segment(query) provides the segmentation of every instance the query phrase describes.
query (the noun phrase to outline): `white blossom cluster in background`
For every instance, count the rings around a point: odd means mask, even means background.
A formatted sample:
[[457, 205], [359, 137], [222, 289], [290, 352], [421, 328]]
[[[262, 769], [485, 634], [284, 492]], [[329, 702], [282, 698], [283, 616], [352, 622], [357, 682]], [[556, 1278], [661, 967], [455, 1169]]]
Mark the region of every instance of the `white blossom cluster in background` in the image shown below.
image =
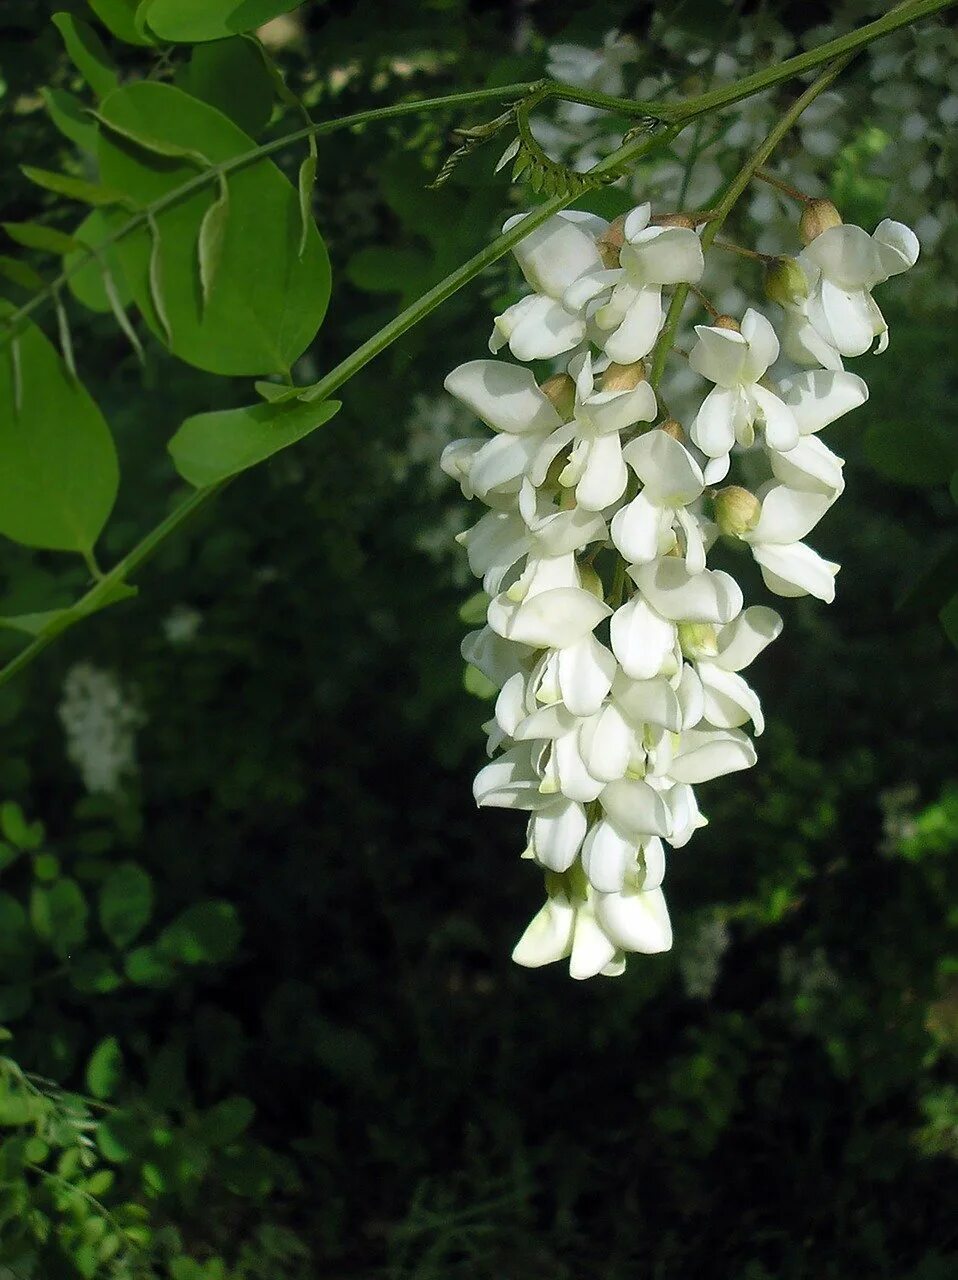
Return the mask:
[[[806, 110], [785, 149], [789, 182], [811, 196], [825, 195], [841, 149], [850, 143], [862, 147], [862, 173], [885, 184], [881, 198], [915, 229], [923, 245], [939, 258], [958, 263], [958, 153], [954, 132], [958, 119], [958, 30], [952, 25], [931, 23], [904, 29], [866, 48], [839, 88], [823, 94]], [[768, 7], [753, 15], [736, 36], [727, 4], [716, 4], [716, 28], [727, 22], [731, 35], [720, 42], [687, 31], [670, 13], [655, 11], [641, 43], [612, 31], [597, 49], [563, 42], [549, 46], [548, 75], [569, 84], [646, 100], [734, 82], [753, 71], [850, 31], [875, 15], [867, 0], [847, 0], [833, 6], [829, 22], [804, 33], [799, 43]], [[677, 199], [688, 209], [707, 208], [731, 167], [764, 137], [774, 113], [774, 90], [743, 101], [683, 132], [672, 144], [669, 158], [636, 176], [635, 194], [643, 199]], [[535, 134], [553, 157], [583, 170], [618, 145], [620, 138], [606, 114], [561, 103], [553, 120], [536, 119]], [[757, 187], [741, 208], [755, 249], [775, 253], [792, 219], [792, 201], [769, 187]], [[900, 296], [911, 309], [958, 306], [958, 272], [946, 270], [918, 274]], [[734, 305], [724, 290], [733, 289], [733, 263], [719, 263], [712, 290], [719, 306]], [[859, 134], [847, 125], [859, 121]]]
[[[699, 232], [680, 217], [656, 221], [647, 203], [611, 224], [586, 212], [562, 212], [531, 232], [514, 251], [530, 292], [496, 318], [489, 345], [494, 357], [464, 363], [447, 376], [445, 388], [491, 430], [483, 437], [451, 442], [442, 455], [442, 468], [489, 510], [459, 538], [488, 598], [486, 624], [465, 637], [462, 656], [499, 690], [493, 719], [487, 724], [489, 761], [474, 780], [477, 804], [528, 812], [525, 856], [545, 871], [546, 902], [515, 946], [514, 960], [532, 967], [567, 958], [573, 978], [621, 974], [627, 953], [666, 951], [673, 937], [662, 887], [667, 847], [682, 848], [703, 823], [695, 787], [754, 765], [763, 716], [759, 699], [742, 674], [782, 629], [781, 617], [763, 602], [746, 605], [736, 579], [707, 561], [723, 535], [747, 545], [771, 594], [833, 600], [838, 565], [824, 559], [805, 540], [843, 490], [843, 461], [820, 440], [818, 431], [868, 399], [864, 381], [844, 368], [844, 359], [887, 346], [887, 327], [871, 290], [915, 264], [919, 241], [906, 226], [886, 219], [872, 233], [842, 223], [835, 207], [821, 201], [808, 205], [800, 223], [805, 248], [773, 269], [768, 286], [781, 307], [779, 328], [753, 306], [696, 326], [687, 354], [671, 353], [667, 384], [657, 392], [650, 384], [651, 356], [665, 319], [669, 291], [682, 282], [698, 286], [705, 267]], [[694, 386], [694, 405], [676, 421], [671, 369]], [[529, 361], [548, 361], [555, 372], [537, 383]]]
[[113, 672], [101, 669], [87, 662], [80, 662], [70, 668], [65, 678], [58, 712], [66, 738], [66, 754], [78, 770], [85, 787], [91, 793], [114, 794], [119, 790], [123, 780], [136, 772], [135, 732], [143, 724], [143, 714], [138, 704], [123, 688]]

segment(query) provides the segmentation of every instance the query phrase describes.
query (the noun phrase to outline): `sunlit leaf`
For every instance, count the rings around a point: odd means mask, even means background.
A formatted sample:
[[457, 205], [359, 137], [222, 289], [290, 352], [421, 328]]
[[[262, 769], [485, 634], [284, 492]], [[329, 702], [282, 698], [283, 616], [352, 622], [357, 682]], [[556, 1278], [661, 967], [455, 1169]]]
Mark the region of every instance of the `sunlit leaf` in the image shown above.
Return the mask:
[[31, 546], [49, 549], [84, 551], [91, 550], [112, 509], [118, 486], [118, 465], [111, 435], [99, 409], [81, 383], [70, 375], [59, 355], [37, 327], [28, 323], [18, 335], [20, 392], [9, 351], [0, 356], [0, 533]]
[[[172, 335], [171, 350], [188, 363], [220, 374], [286, 373], [312, 339], [325, 313], [330, 287], [329, 259], [314, 223], [309, 226], [305, 255], [299, 259], [300, 207], [296, 191], [273, 164], [267, 160], [239, 167], [229, 174], [231, 204], [237, 215], [227, 218], [214, 289], [205, 302], [197, 262], [201, 226], [213, 199], [213, 182], [156, 214], [163, 240], [164, 293]], [[256, 144], [221, 113], [170, 85], [142, 81], [118, 91], [103, 103], [102, 115], [146, 137], [167, 139], [173, 148], [199, 147], [214, 165], [251, 152]], [[103, 134], [99, 148], [103, 180], [126, 191], [144, 207], [197, 177], [193, 165], [153, 161], [149, 154], [130, 147], [120, 136]], [[147, 226], [124, 237], [117, 249], [137, 305], [157, 336], [163, 338], [163, 326], [152, 302], [149, 275], [151, 240]], [[119, 228], [126, 219], [117, 211], [103, 211], [109, 226]]]
[[24, 247], [59, 254], [66, 254], [78, 248], [77, 241], [72, 237], [51, 227], [33, 222], [5, 222], [0, 224], [10, 238]]
[[119, 1043], [114, 1035], [100, 1041], [94, 1050], [86, 1067], [85, 1078], [86, 1085], [93, 1097], [101, 1100], [110, 1098], [114, 1093], [121, 1079], [123, 1070], [123, 1058]]
[[164, 40], [187, 43], [210, 41], [253, 30], [275, 17], [298, 7], [302, 0], [203, 0], [202, 4], [194, 0], [151, 0], [146, 17], [149, 27]]
[[122, 203], [126, 198], [122, 192], [105, 186], [68, 175], [26, 165], [22, 165], [21, 170], [30, 181], [45, 189], [78, 201], [95, 206]]
[[198, 489], [217, 483], [260, 462], [301, 439], [331, 419], [342, 405], [339, 401], [328, 400], [315, 403], [261, 404], [244, 408], [206, 413], [186, 419], [169, 443], [168, 448], [178, 472]]
[[141, 0], [88, 0], [89, 5], [100, 20], [115, 36], [128, 43], [143, 46], [153, 43], [151, 39], [135, 21], [136, 13]]
[[[94, 209], [75, 230], [74, 238], [79, 248], [64, 257], [64, 268], [69, 273], [67, 284], [74, 297], [90, 310], [107, 314], [112, 308], [104, 283], [105, 272], [112, 277], [115, 292], [122, 305], [127, 306], [133, 300], [115, 245], [101, 247], [108, 236], [109, 230], [100, 211]], [[87, 248], [97, 248], [97, 256], [90, 260]]]

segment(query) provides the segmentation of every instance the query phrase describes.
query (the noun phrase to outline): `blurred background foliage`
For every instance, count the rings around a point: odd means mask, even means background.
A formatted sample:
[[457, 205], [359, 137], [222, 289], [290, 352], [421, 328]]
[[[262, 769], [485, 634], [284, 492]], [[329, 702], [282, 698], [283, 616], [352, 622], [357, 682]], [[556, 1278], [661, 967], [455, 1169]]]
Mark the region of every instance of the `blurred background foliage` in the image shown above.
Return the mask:
[[[926, 248], [908, 291], [886, 290], [892, 349], [867, 365], [872, 401], [830, 440], [849, 459], [847, 493], [823, 525], [821, 552], [843, 562], [836, 605], [785, 601], [787, 630], [757, 677], [770, 720], [757, 769], [706, 790], [710, 826], [669, 867], [676, 950], [634, 962], [619, 982], [573, 985], [563, 972], [515, 970], [508, 951], [541, 896], [537, 880], [518, 859], [515, 815], [474, 812], [469, 791], [487, 708], [466, 691], [458, 651], [466, 573], [452, 539], [469, 515], [436, 466], [442, 445], [466, 426], [440, 390], [445, 370], [482, 352], [492, 310], [518, 283], [505, 263], [451, 301], [344, 389], [344, 408], [331, 425], [237, 482], [142, 574], [140, 597], [84, 624], [0, 693], [0, 1278], [93, 1277], [234, 1280], [366, 1276], [394, 1280], [717, 1278], [724, 1280], [948, 1280], [958, 1272], [958, 1021], [956, 687], [954, 659], [937, 614], [954, 634], [956, 388], [952, 313], [958, 241], [954, 204], [955, 32], [953, 18], [895, 37], [861, 59], [782, 155], [782, 172], [837, 197], [848, 220], [902, 217], [917, 224]], [[491, 4], [465, 0], [331, 0], [276, 19], [261, 35], [317, 119], [414, 96], [540, 76], [548, 66], [614, 92], [693, 91], [708, 79], [731, 78], [878, 12], [874, 4]], [[497, 154], [479, 152], [440, 193], [424, 188], [449, 148], [440, 122], [411, 120], [321, 140], [315, 211], [335, 268], [330, 318], [296, 374], [313, 379], [488, 239], [521, 196], [490, 172]], [[183, 366], [150, 340], [143, 371], [110, 317], [72, 309], [78, 360], [117, 437], [125, 483], [101, 551], [110, 564], [168, 508], [177, 485], [163, 444], [184, 416], [248, 399], [248, 389]], [[76, 171], [76, 159], [45, 113], [39, 86], [80, 90], [44, 3], [8, 0], [0, 7], [2, 220], [43, 217], [46, 201], [19, 173], [22, 162]], [[667, 206], [701, 205], [791, 89], [735, 109], [635, 182]], [[85, 574], [7, 542], [0, 567], [5, 614], [75, 597]], [[612, 149], [623, 122], [562, 108], [542, 128], [554, 152], [575, 159]], [[764, 190], [739, 212], [741, 239], [794, 251], [794, 213]], [[144, 74], [152, 54], [112, 42], [125, 73]], [[634, 193], [614, 189], [592, 199], [611, 214], [630, 205]], [[294, 126], [241, 95], [270, 135]], [[182, 50], [160, 74], [195, 77]], [[293, 181], [300, 156], [280, 156]]]

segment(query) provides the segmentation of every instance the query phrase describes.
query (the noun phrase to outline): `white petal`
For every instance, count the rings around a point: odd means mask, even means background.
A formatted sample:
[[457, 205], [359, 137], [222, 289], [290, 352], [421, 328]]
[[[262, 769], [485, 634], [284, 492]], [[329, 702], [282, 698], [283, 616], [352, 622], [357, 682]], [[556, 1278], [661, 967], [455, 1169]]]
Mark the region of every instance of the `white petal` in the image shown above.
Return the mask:
[[492, 683], [501, 688], [510, 677], [522, 668], [519, 648], [495, 633], [486, 625], [465, 635], [461, 643], [460, 650], [463, 659], [483, 673]]
[[469, 565], [474, 575], [483, 579], [484, 590], [491, 595], [498, 592], [502, 579], [508, 570], [528, 551], [530, 543], [528, 532], [522, 520], [512, 513], [489, 511], [476, 524], [459, 536], [457, 540], [466, 548]]
[[591, 907], [585, 905], [580, 907], [577, 913], [569, 971], [572, 978], [580, 980], [595, 976], [603, 970], [614, 958], [617, 948], [609, 939], [594, 918]]
[[616, 434], [601, 435], [588, 442], [584, 469], [576, 487], [576, 501], [588, 511], [600, 512], [619, 500], [625, 490], [628, 478], [627, 468], [623, 460], [620, 437]]
[[869, 297], [866, 291], [846, 292], [827, 279], [822, 281], [820, 293], [809, 299], [808, 308], [809, 319], [822, 335], [828, 337], [843, 356], [856, 356], [868, 351], [876, 332]]
[[654, 390], [646, 380], [631, 390], [614, 392], [599, 391], [590, 396], [580, 407], [581, 416], [600, 434], [621, 431], [640, 421], [652, 421], [656, 415], [657, 407]]
[[725, 572], [708, 570], [695, 574], [689, 574], [684, 562], [675, 557], [663, 557], [649, 564], [634, 566], [628, 572], [652, 607], [663, 617], [676, 622], [728, 622], [741, 611], [743, 601], [739, 585]]
[[815, 435], [803, 436], [795, 448], [786, 452], [769, 451], [768, 456], [773, 475], [782, 483], [793, 489], [806, 489], [837, 497], [844, 489], [843, 467], [845, 461], [834, 453]]
[[620, 256], [621, 265], [638, 285], [648, 284], [669, 285], [682, 282], [695, 283], [701, 278], [704, 268], [704, 259], [699, 236], [690, 228], [664, 227], [650, 227], [633, 238], [626, 237], [630, 242], [623, 246]]
[[607, 337], [602, 345], [607, 355], [614, 361], [621, 364], [635, 363], [651, 351], [664, 321], [664, 313], [661, 300], [661, 289], [658, 285], [639, 289], [635, 300], [628, 308], [617, 328]]
[[696, 784], [751, 767], [755, 764], [757, 757], [754, 746], [749, 738], [738, 729], [724, 730], [689, 730], [682, 734], [679, 751], [673, 760], [670, 773], [677, 782]]
[[786, 451], [795, 447], [799, 441], [799, 430], [797, 422], [790, 410], [780, 398], [762, 386], [754, 385], [750, 390], [751, 395], [759, 408], [764, 422], [765, 438], [769, 447], [781, 451]]
[[665, 666], [675, 646], [676, 632], [674, 625], [656, 614], [641, 596], [637, 595], [620, 607], [611, 618], [610, 631], [612, 650], [627, 675], [638, 680], [649, 679], [659, 674]]
[[664, 878], [666, 867], [665, 851], [662, 841], [657, 837], [653, 837], [644, 844], [642, 851], [642, 858], [644, 873], [641, 883], [642, 892], [648, 892], [660, 887]]
[[757, 546], [767, 544], [786, 545], [799, 542], [816, 526], [833, 502], [832, 496], [806, 490], [794, 490], [780, 484], [773, 484], [763, 496], [760, 517], [756, 527], [745, 535], [745, 540]]
[[669, 844], [674, 848], [684, 847], [691, 839], [695, 831], [706, 825], [707, 821], [700, 812], [693, 788], [687, 783], [675, 783], [666, 794], [666, 800], [669, 806], [672, 818], [673, 832], [668, 838]]
[[694, 667], [688, 663], [684, 663], [676, 693], [680, 710], [680, 720], [679, 729], [691, 728], [701, 720], [704, 713], [704, 694], [701, 681]]
[[645, 487], [647, 496], [659, 506], [674, 507], [685, 506], [700, 496], [705, 485], [701, 469], [684, 446], [663, 431], [653, 430], [630, 442], [623, 451], [623, 455]]
[[493, 430], [515, 434], [550, 431], [561, 425], [558, 414], [546, 396], [539, 390], [531, 370], [503, 362], [483, 359], [469, 362], [459, 366], [446, 376], [444, 388], [468, 407]]
[[[589, 231], [575, 220], [558, 214], [534, 229], [514, 247], [513, 252], [526, 279], [537, 292], [559, 298], [572, 282], [587, 271], [602, 270], [604, 265], [594, 238]], [[506, 228], [510, 228], [527, 215], [521, 215], [506, 222]]]
[[661, 536], [669, 522], [669, 513], [651, 502], [644, 492], [640, 492], [631, 502], [617, 512], [611, 523], [611, 535], [613, 543], [625, 560], [632, 564], [644, 563], [655, 560], [659, 553]]
[[780, 615], [774, 610], [765, 606], [751, 606], [719, 632], [717, 663], [727, 670], [737, 672], [748, 666], [781, 632], [783, 624]]
[[878, 248], [869, 235], [861, 227], [844, 224], [827, 230], [816, 237], [803, 251], [800, 257], [820, 270], [825, 280], [847, 290], [870, 289], [883, 277], [882, 263]]
[[526, 692], [526, 678], [523, 672], [516, 672], [502, 686], [495, 705], [495, 720], [508, 737], [515, 737], [519, 725], [526, 716], [525, 696]]
[[627, 951], [645, 954], [654, 954], [667, 951], [672, 947], [672, 931], [665, 899], [661, 889], [647, 891], [596, 895], [596, 915], [606, 935], [618, 947]]
[[740, 395], [738, 390], [716, 386], [704, 399], [693, 422], [690, 432], [692, 441], [710, 458], [723, 458], [728, 455], [736, 440], [736, 425], [740, 408]]
[[553, 748], [556, 770], [562, 794], [568, 798], [587, 804], [598, 798], [605, 785], [602, 780], [594, 778], [589, 772], [582, 757], [579, 747], [579, 734], [575, 732], [556, 738]]
[[646, 835], [668, 836], [671, 828], [671, 820], [668, 808], [659, 792], [644, 781], [627, 779], [610, 783], [601, 794], [600, 801], [603, 809], [609, 819], [625, 832]]
[[566, 957], [571, 952], [576, 916], [576, 910], [563, 895], [549, 898], [531, 922], [514, 948], [512, 955], [513, 961], [525, 967], [539, 967]]
[[764, 720], [758, 696], [739, 674], [728, 671], [713, 663], [699, 662], [698, 669], [704, 692], [704, 716], [707, 722], [717, 728], [729, 729], [739, 727], [752, 720], [757, 736], [764, 732]]
[[610, 689], [616, 668], [615, 657], [590, 632], [577, 642], [560, 650], [558, 657], [558, 683], [563, 701], [570, 712], [577, 716], [589, 716], [598, 710]]
[[535, 813], [529, 823], [529, 846], [539, 863], [556, 872], [563, 872], [571, 866], [581, 846], [587, 830], [587, 822], [584, 807], [574, 801], [559, 799]]
[[628, 768], [632, 751], [633, 733], [616, 706], [609, 705], [583, 722], [579, 732], [579, 748], [586, 768], [591, 776], [605, 783], [610, 783], [623, 778]]
[[885, 276], [889, 277], [900, 273], [912, 267], [918, 259], [920, 248], [918, 238], [913, 231], [904, 224], [885, 218], [878, 226], [873, 234], [873, 239], [877, 246]]
[[613, 685], [613, 697], [631, 724], [637, 728], [650, 724], [658, 725], [677, 732], [682, 725], [682, 715], [679, 697], [667, 679], [663, 677], [646, 680], [634, 680], [620, 672]]
[[743, 335], [734, 331], [707, 326], [696, 326], [697, 342], [693, 347], [689, 356], [690, 367], [717, 385], [727, 389], [741, 385], [743, 368], [748, 356], [748, 343]]
[[592, 827], [585, 839], [582, 850], [582, 865], [587, 877], [595, 889], [606, 892], [616, 892], [622, 890], [627, 875], [636, 865], [639, 843], [634, 836], [619, 831], [611, 822], [603, 820]]
[[837, 563], [826, 561], [802, 542], [789, 546], [757, 546], [752, 548], [754, 557], [761, 569], [766, 586], [773, 592], [784, 597], [790, 597], [810, 594], [826, 603], [832, 603], [835, 593], [835, 577], [840, 567]]
[[481, 807], [496, 807], [516, 809], [538, 809], [547, 800], [538, 793], [538, 779], [531, 766], [530, 752], [528, 746], [516, 746], [492, 761], [481, 769], [474, 780], [473, 793], [477, 804]]
[[532, 294], [521, 300], [495, 319], [495, 333], [507, 340], [512, 354], [519, 360], [526, 361], [551, 358], [570, 350], [579, 344], [585, 336], [585, 325], [583, 320], [566, 310], [559, 301], [554, 301], [546, 295]]
[[820, 430], [848, 412], [865, 403], [869, 397], [866, 383], [857, 375], [844, 371], [819, 369], [804, 372], [790, 378], [782, 379], [780, 385], [783, 400], [792, 412], [803, 436]]
[[623, 227], [623, 234], [626, 241], [630, 241], [639, 235], [648, 225], [651, 215], [651, 205], [648, 201], [631, 210], [627, 215]]
[[516, 608], [500, 595], [489, 603], [488, 624], [505, 638], [537, 648], [563, 648], [584, 638], [600, 621], [611, 613], [611, 609], [589, 592], [579, 588], [566, 587], [545, 591], [525, 600]]
[[743, 380], [752, 383], [758, 382], [777, 359], [779, 354], [779, 343], [773, 327], [766, 317], [750, 307], [743, 317], [741, 324], [741, 333], [747, 342], [749, 349], [747, 358], [743, 366]]

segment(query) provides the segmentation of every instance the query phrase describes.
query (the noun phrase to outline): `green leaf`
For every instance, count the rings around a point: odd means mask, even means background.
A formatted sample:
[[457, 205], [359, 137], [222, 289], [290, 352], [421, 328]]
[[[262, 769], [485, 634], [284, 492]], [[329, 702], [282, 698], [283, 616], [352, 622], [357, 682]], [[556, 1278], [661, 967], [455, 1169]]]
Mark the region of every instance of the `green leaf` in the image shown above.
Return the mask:
[[263, 60], [263, 53], [255, 41], [241, 36], [197, 45], [176, 80], [177, 85], [193, 96], [216, 108], [252, 137], [256, 137], [270, 120], [274, 99], [274, 86]]
[[488, 700], [496, 696], [498, 689], [479, 669], [468, 663], [464, 669], [463, 680], [463, 687], [469, 693], [483, 700]]
[[[110, 233], [100, 210], [93, 210], [75, 230], [74, 237], [79, 243], [77, 250], [64, 258], [64, 267], [69, 273], [68, 286], [74, 297], [89, 309], [99, 313], [107, 313], [112, 309], [104, 284], [104, 272], [108, 272], [113, 279], [115, 292], [123, 305], [129, 305], [132, 297], [115, 245], [99, 248]], [[98, 256], [75, 269], [76, 264], [88, 257], [87, 248], [96, 248]]]
[[217, 483], [260, 462], [301, 439], [332, 418], [341, 406], [341, 402], [331, 400], [312, 403], [264, 404], [197, 415], [185, 420], [169, 443], [168, 448], [178, 472], [192, 485], [201, 488]]
[[198, 256], [200, 276], [204, 305], [209, 301], [223, 254], [230, 209], [229, 187], [225, 179], [221, 181], [219, 194], [202, 219], [198, 239]]
[[0, 275], [21, 287], [32, 292], [44, 288], [44, 280], [35, 270], [26, 263], [14, 258], [4, 255], [0, 255]]
[[30, 181], [45, 189], [94, 206], [115, 204], [125, 202], [126, 198], [122, 192], [69, 175], [46, 170], [27, 165], [21, 165], [21, 170]]
[[[300, 261], [298, 194], [270, 160], [240, 167], [229, 176], [231, 204], [238, 213], [226, 225], [215, 289], [205, 305], [196, 262], [201, 226], [210, 206], [211, 190], [203, 188], [155, 215], [164, 243], [164, 289], [173, 336], [171, 350], [180, 358], [210, 372], [231, 375], [286, 373], [312, 340], [325, 314], [330, 288], [329, 260], [315, 224], [308, 231], [306, 252]], [[172, 147], [199, 146], [215, 165], [255, 150], [254, 142], [218, 111], [170, 85], [144, 81], [126, 86], [103, 103], [101, 115], [138, 134], [168, 140]], [[120, 136], [101, 134], [99, 146], [102, 179], [126, 192], [142, 207], [197, 178], [192, 165], [155, 161], [131, 148]], [[117, 248], [125, 275], [147, 323], [160, 339], [163, 327], [151, 301], [149, 284], [150, 236], [146, 226], [127, 235]], [[114, 209], [103, 214], [112, 230], [119, 228], [126, 219]]]
[[151, 301], [162, 328], [163, 336], [168, 346], [172, 340], [172, 332], [165, 297], [163, 282], [162, 251], [162, 239], [160, 230], [154, 218], [150, 217], [149, 224], [151, 239], [151, 249], [149, 267], [149, 281]]
[[112, 438], [101, 412], [81, 383], [69, 375], [59, 355], [36, 326], [28, 323], [19, 335], [19, 378], [9, 353], [0, 356], [0, 533], [16, 541], [41, 549], [90, 552], [111, 512], [118, 488], [118, 464]]
[[203, 0], [202, 4], [194, 0], [151, 0], [147, 14], [148, 25], [161, 39], [184, 43], [196, 43], [216, 40], [258, 28], [271, 19], [298, 7], [302, 0]]
[[0, 805], [0, 829], [5, 839], [22, 850], [29, 851], [36, 850], [42, 845], [44, 838], [44, 827], [40, 821], [31, 823], [27, 821], [20, 805], [12, 801], [8, 801]]
[[62, 36], [68, 55], [86, 82], [99, 99], [116, 89], [118, 82], [117, 73], [99, 36], [89, 24], [64, 12], [53, 14], [52, 20]]
[[115, 1092], [122, 1076], [123, 1068], [123, 1058], [118, 1041], [114, 1035], [102, 1040], [96, 1047], [87, 1064], [85, 1075], [86, 1085], [90, 1093], [96, 1098], [102, 1100], [110, 1098]]
[[255, 1113], [255, 1108], [248, 1098], [241, 1096], [234, 1096], [223, 1100], [207, 1110], [200, 1120], [199, 1130], [202, 1137], [211, 1147], [223, 1147], [234, 1141], [244, 1132], [251, 1122]]
[[120, 865], [111, 871], [100, 889], [98, 903], [99, 918], [104, 931], [112, 943], [119, 948], [125, 947], [137, 937], [149, 920], [153, 910], [153, 892], [151, 879], [147, 872], [132, 861]]
[[241, 928], [233, 905], [223, 901], [206, 901], [188, 907], [158, 938], [157, 949], [163, 956], [188, 964], [208, 963], [213, 964], [225, 962], [234, 954], [241, 936]]
[[88, 0], [89, 5], [100, 20], [115, 36], [128, 43], [143, 46], [150, 46], [153, 42], [136, 23], [135, 18], [140, 0]]
[[33, 222], [5, 222], [0, 224], [11, 239], [24, 247], [60, 254], [66, 254], [76, 250], [78, 245], [75, 239], [53, 228]]
[[129, 980], [140, 986], [160, 988], [169, 985], [176, 973], [170, 961], [153, 946], [141, 946], [128, 953], [124, 962], [124, 971]]
[[70, 982], [74, 989], [85, 994], [107, 994], [122, 986], [122, 979], [113, 966], [106, 952], [95, 949], [84, 952], [71, 966], [69, 976]]
[[86, 938], [88, 907], [82, 892], [74, 880], [64, 877], [50, 887], [35, 885], [31, 891], [30, 908], [31, 921], [35, 934], [48, 944], [58, 957], [67, 958]]
[[81, 100], [73, 94], [65, 90], [44, 87], [40, 89], [40, 93], [52, 122], [62, 135], [88, 154], [94, 155], [96, 150], [97, 131], [94, 119]]

